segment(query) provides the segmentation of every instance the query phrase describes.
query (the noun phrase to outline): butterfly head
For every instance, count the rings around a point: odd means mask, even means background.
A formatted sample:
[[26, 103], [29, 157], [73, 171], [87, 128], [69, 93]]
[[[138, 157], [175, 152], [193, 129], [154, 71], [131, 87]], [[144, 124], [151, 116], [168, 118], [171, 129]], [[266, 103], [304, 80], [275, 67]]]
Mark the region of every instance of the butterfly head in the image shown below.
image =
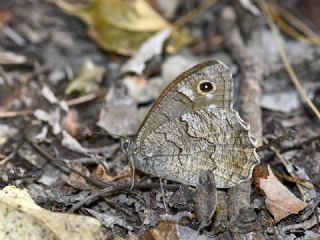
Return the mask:
[[121, 138], [120, 143], [121, 149], [124, 153], [128, 153], [129, 152], [131, 148], [130, 149], [132, 141], [131, 138], [127, 137], [124, 138]]
[[127, 155], [135, 155], [137, 153], [138, 149], [137, 145], [133, 143], [135, 142], [134, 141], [132, 137], [125, 137], [120, 139], [120, 145], [122, 152], [126, 154]]

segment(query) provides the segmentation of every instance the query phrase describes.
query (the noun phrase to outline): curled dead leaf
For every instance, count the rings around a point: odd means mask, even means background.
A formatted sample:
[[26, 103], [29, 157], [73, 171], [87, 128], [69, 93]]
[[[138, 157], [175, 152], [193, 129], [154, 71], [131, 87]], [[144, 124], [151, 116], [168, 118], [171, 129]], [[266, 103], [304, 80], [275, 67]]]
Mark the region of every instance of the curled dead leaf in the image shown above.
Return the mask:
[[260, 187], [264, 192], [266, 196], [266, 206], [268, 210], [274, 217], [277, 222], [291, 214], [296, 214], [305, 208], [308, 205], [299, 199], [280, 182], [275, 176], [272, 171], [268, 165], [268, 171], [269, 175], [266, 179], [260, 178]]
[[262, 195], [264, 195], [264, 193], [262, 189], [260, 187], [260, 179], [266, 179], [268, 176], [268, 171], [267, 167], [261, 164], [260, 164], [256, 166], [255, 167], [253, 171], [252, 178], [252, 180], [254, 185], [258, 192]]
[[[87, 183], [85, 179], [77, 173], [72, 172], [67, 176], [63, 176], [62, 179], [64, 181], [71, 186], [77, 189], [86, 190], [88, 190], [90, 187]], [[79, 163], [73, 162], [69, 163], [68, 162], [68, 166], [81, 173], [86, 176], [90, 176], [90, 172], [89, 171], [86, 167]]]
[[92, 174], [92, 176], [99, 180], [103, 182], [109, 182], [118, 180], [124, 178], [131, 177], [132, 173], [131, 169], [128, 167], [126, 168], [121, 172], [117, 175], [116, 176], [112, 176], [108, 175], [105, 169], [102, 164], [99, 164]]
[[140, 238], [140, 240], [158, 240], [167, 239], [174, 240], [178, 240], [180, 239], [178, 234], [177, 231], [176, 223], [172, 221], [160, 221], [155, 227], [145, 232]]

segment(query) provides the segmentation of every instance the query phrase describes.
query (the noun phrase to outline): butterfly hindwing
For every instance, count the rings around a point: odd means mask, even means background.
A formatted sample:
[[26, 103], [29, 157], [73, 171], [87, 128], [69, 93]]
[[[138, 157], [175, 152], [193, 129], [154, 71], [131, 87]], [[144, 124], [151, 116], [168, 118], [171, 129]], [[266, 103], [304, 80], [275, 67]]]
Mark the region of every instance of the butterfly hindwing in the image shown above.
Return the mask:
[[158, 176], [162, 178], [180, 182], [190, 185], [196, 185], [200, 174], [205, 170], [213, 170], [216, 178], [216, 183], [219, 188], [227, 188], [250, 178], [253, 166], [258, 163], [257, 157], [254, 146], [250, 138], [249, 131], [238, 119], [237, 115], [231, 112], [219, 109], [210, 108], [193, 111], [164, 124], [147, 136], [142, 144], [140, 153], [142, 158], [136, 162], [138, 168], [150, 174]]

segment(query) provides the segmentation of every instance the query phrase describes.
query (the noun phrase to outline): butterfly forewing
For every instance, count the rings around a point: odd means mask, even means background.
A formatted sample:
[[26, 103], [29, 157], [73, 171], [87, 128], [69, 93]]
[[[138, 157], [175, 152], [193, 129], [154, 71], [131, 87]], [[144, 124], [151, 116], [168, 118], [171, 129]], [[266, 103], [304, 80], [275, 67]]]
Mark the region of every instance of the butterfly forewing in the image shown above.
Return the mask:
[[[186, 113], [199, 109], [203, 109], [213, 104], [219, 108], [230, 109], [230, 107], [232, 96], [232, 80], [229, 69], [225, 65], [218, 61], [213, 60], [197, 65], [178, 76], [161, 94], [151, 109], [143, 122], [136, 138], [137, 142], [142, 142], [147, 135], [165, 123]], [[216, 87], [216, 95], [211, 98], [207, 98], [204, 96], [197, 94], [196, 87], [201, 80], [209, 80], [215, 83]]]

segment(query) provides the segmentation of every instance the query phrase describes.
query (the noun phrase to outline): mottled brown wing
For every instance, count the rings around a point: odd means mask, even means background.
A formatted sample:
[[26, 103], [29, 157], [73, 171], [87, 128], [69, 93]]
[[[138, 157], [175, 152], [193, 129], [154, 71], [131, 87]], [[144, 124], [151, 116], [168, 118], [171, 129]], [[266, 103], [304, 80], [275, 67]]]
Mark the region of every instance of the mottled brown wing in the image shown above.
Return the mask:
[[[214, 60], [199, 64], [195, 66], [178, 76], [161, 94], [146, 117], [138, 133], [136, 140], [137, 144], [142, 143], [147, 135], [165, 123], [186, 113], [200, 109], [204, 109], [213, 104], [218, 108], [229, 110], [231, 105], [232, 97], [232, 78], [228, 67], [219, 61]], [[207, 98], [196, 93], [197, 84], [203, 80], [209, 80], [215, 83], [216, 87], [216, 94], [211, 98]]]
[[[229, 70], [223, 63], [212, 61], [194, 67], [181, 75], [166, 88], [146, 118], [138, 134], [135, 144], [136, 153], [133, 157], [135, 167], [142, 171], [156, 176], [190, 185], [196, 185], [203, 170], [213, 170], [218, 188], [227, 188], [250, 178], [253, 166], [259, 162], [252, 140], [249, 135], [249, 127], [232, 108], [232, 78]], [[199, 93], [199, 82], [209, 81], [215, 84], [213, 91], [207, 94]]]
[[141, 170], [152, 175], [190, 185], [197, 185], [200, 174], [205, 170], [210, 170], [214, 171], [215, 180], [218, 188], [227, 188], [239, 183], [247, 180], [251, 177], [252, 169], [259, 161], [253, 144], [249, 134], [248, 126], [244, 124], [238, 115], [233, 112], [211, 107], [184, 114], [180, 117], [170, 121], [159, 127], [145, 138], [141, 146], [141, 150], [135, 161], [136, 167]]

